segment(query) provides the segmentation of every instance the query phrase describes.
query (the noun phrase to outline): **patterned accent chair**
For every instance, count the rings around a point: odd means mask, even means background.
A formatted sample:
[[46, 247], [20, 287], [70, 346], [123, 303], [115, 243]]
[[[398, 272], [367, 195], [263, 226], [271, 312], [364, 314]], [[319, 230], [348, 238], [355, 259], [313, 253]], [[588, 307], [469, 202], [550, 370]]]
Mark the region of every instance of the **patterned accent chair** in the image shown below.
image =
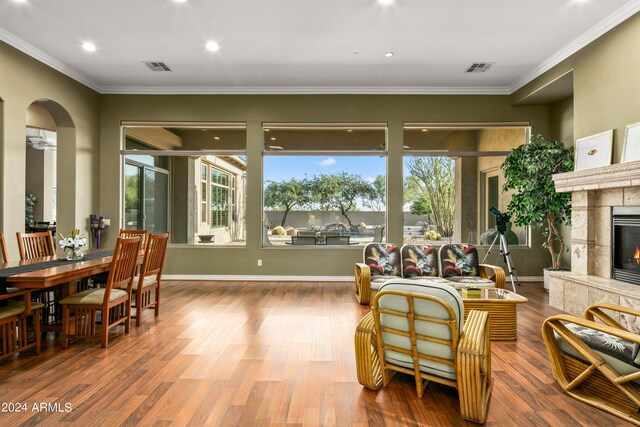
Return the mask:
[[[480, 264], [477, 250], [474, 246], [467, 244], [449, 244], [441, 246], [439, 254], [440, 256], [441, 276], [446, 280], [450, 281], [453, 286], [459, 288], [467, 285], [471, 285], [482, 288], [504, 288], [506, 276], [504, 270], [499, 267], [487, 264]], [[488, 269], [492, 275], [487, 274]]]
[[415, 377], [417, 397], [422, 397], [425, 381], [431, 381], [458, 389], [461, 417], [481, 424], [485, 421], [492, 388], [491, 367], [491, 353], [488, 312], [471, 310], [463, 327], [464, 306], [461, 296], [451, 285], [435, 283], [427, 284], [418, 281], [403, 279], [392, 279], [380, 287], [372, 302], [372, 310], [363, 317], [358, 324], [355, 334], [356, 369], [359, 383], [369, 389], [376, 390], [388, 384], [394, 373], [399, 372]]
[[[640, 311], [607, 303], [599, 303], [586, 308], [583, 318], [565, 314], [553, 316], [545, 320], [542, 327], [542, 334], [552, 366], [553, 377], [565, 393], [578, 400], [608, 412], [636, 425], [640, 425], [640, 335], [630, 331], [620, 323], [633, 324], [640, 318]], [[620, 322], [611, 317], [619, 318]]]
[[380, 286], [390, 279], [401, 277], [401, 271], [400, 252], [397, 246], [392, 244], [370, 243], [363, 250], [363, 263], [355, 263], [355, 294], [357, 299], [360, 304], [368, 304], [375, 294]]
[[404, 245], [401, 250], [402, 264], [402, 277], [413, 280], [419, 280], [423, 282], [451, 284], [448, 280], [441, 278], [439, 273], [438, 252], [436, 248], [430, 245], [421, 246], [419, 245]]

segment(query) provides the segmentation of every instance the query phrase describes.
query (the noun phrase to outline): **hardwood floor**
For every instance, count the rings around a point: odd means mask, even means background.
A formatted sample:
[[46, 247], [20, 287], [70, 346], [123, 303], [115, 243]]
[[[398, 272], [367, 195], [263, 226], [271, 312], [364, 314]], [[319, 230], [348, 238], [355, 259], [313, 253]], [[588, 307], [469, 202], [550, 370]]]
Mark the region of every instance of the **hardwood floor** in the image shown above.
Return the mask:
[[[102, 350], [98, 341], [79, 341], [62, 350], [58, 337], [50, 333], [39, 357], [30, 352], [0, 362], [0, 425], [91, 425], [290, 426], [305, 425], [344, 426], [443, 426], [476, 425], [460, 419], [456, 390], [431, 383], [422, 399], [417, 399], [412, 378], [397, 374], [387, 388], [374, 392], [364, 389], [356, 381], [353, 341], [356, 322], [367, 310], [356, 302], [350, 282], [190, 282], [168, 281], [163, 283], [161, 315], [155, 320], [151, 310], [144, 314], [142, 327], [132, 327], [130, 336], [112, 332], [108, 349]], [[568, 397], [555, 386], [540, 331], [542, 319], [559, 312], [547, 305], [548, 297], [540, 284], [522, 284], [519, 292], [529, 298], [529, 303], [518, 306], [518, 341], [491, 343], [494, 389], [488, 415], [488, 426], [610, 426], [627, 425], [624, 421]]]

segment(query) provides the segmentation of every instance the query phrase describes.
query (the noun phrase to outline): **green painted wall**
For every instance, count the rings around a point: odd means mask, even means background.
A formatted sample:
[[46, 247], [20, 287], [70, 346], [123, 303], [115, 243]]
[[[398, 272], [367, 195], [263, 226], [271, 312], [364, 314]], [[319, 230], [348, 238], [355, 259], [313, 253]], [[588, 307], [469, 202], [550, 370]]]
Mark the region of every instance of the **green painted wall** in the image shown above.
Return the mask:
[[99, 188], [97, 180], [100, 166], [98, 153], [99, 139], [99, 96], [96, 92], [5, 44], [0, 42], [0, 198], [0, 229], [7, 237], [10, 259], [18, 259], [15, 232], [24, 230], [24, 203], [26, 163], [25, 132], [28, 106], [38, 99], [56, 121], [58, 135], [57, 166], [58, 175], [57, 189], [58, 227], [64, 232], [77, 227], [87, 231], [89, 215], [97, 210], [98, 204], [97, 192]]

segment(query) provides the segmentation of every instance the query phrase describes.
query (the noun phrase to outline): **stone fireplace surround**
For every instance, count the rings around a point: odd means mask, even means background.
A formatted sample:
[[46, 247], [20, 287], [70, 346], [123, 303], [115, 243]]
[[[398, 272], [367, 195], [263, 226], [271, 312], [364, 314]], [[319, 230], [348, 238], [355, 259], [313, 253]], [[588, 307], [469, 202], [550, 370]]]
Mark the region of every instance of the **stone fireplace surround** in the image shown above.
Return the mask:
[[[612, 206], [640, 206], [640, 161], [639, 161], [553, 175], [553, 179], [557, 192], [572, 192], [571, 231], [571, 272], [551, 272], [549, 286], [549, 304], [557, 308], [581, 316], [588, 306], [597, 302], [607, 302], [640, 309], [640, 286], [612, 279]], [[634, 325], [626, 325], [635, 330], [640, 330], [640, 319], [624, 319], [619, 319], [623, 325], [633, 321]]]

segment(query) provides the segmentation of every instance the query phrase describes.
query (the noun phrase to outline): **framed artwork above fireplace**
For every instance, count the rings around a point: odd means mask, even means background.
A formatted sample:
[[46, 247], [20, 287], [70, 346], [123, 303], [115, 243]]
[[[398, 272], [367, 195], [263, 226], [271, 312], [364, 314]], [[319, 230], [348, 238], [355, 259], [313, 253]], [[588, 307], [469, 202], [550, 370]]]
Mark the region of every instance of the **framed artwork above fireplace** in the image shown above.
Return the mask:
[[636, 161], [640, 160], [640, 122], [626, 126], [624, 148], [622, 158], [622, 162], [627, 162]]
[[575, 152], [575, 171], [580, 170], [598, 167], [607, 166], [611, 164], [613, 140], [613, 130], [609, 130], [604, 132], [579, 139], [576, 141]]

